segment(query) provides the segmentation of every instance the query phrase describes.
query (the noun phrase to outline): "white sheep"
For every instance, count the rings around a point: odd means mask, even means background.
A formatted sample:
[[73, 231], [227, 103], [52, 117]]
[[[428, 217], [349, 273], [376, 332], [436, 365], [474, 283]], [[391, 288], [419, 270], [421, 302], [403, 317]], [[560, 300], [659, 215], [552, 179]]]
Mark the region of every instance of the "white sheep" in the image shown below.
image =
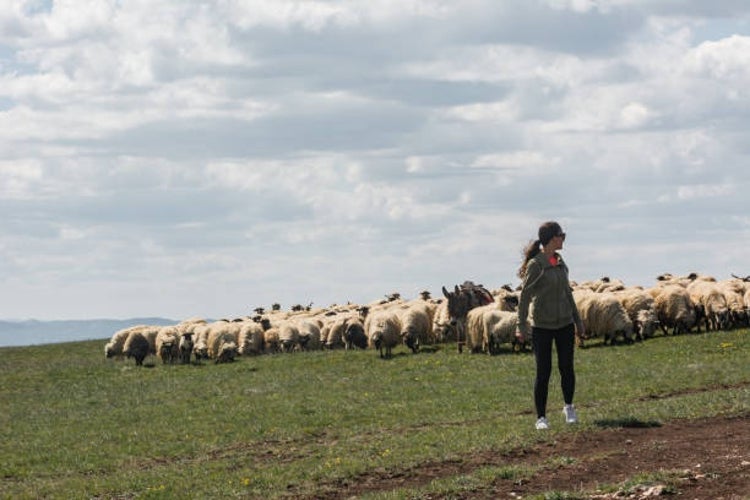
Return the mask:
[[724, 294], [729, 312], [729, 318], [727, 328], [734, 327], [745, 327], [749, 325], [748, 320], [748, 315], [744, 300], [745, 290], [745, 283], [737, 279], [719, 281], [717, 285], [722, 292]]
[[260, 323], [253, 321], [245, 321], [241, 326], [238, 335], [238, 354], [242, 355], [259, 354], [263, 352], [264, 348], [264, 333], [262, 325]]
[[655, 297], [654, 305], [659, 323], [664, 333], [667, 334], [670, 327], [672, 330], [672, 334], [687, 333], [695, 326], [696, 314], [695, 306], [687, 290], [684, 286], [673, 284], [659, 287], [658, 293]]
[[[696, 307], [705, 323], [706, 331], [715, 330], [719, 330], [727, 328], [730, 317], [729, 309], [726, 297], [724, 293], [715, 282], [702, 280], [696, 280], [689, 284], [686, 288], [693, 303]], [[698, 329], [700, 329], [700, 323], [698, 325]]]
[[652, 337], [658, 325], [658, 322], [654, 305], [654, 297], [647, 291], [638, 287], [632, 287], [616, 293], [616, 296], [621, 302], [633, 324], [634, 333], [637, 339], [641, 340]]
[[457, 334], [455, 325], [451, 325], [447, 300], [441, 300], [437, 306], [433, 321], [433, 334], [437, 341], [438, 342], [453, 342], [457, 340]]
[[281, 351], [280, 345], [279, 332], [278, 327], [272, 326], [264, 330], [264, 351], [271, 353], [277, 353]]
[[299, 330], [296, 324], [291, 320], [282, 321], [278, 327], [280, 348], [282, 352], [290, 353], [298, 349], [299, 345]]
[[350, 316], [345, 314], [335, 314], [337, 315], [327, 317], [323, 330], [325, 339], [324, 344], [327, 349], [336, 349], [345, 347], [344, 335], [348, 320]]
[[585, 290], [575, 290], [573, 294], [579, 314], [585, 326], [587, 338], [603, 336], [605, 345], [608, 341], [613, 344], [620, 335], [627, 342], [633, 342], [633, 324], [621, 302], [617, 298], [613, 292], [592, 292]]
[[157, 354], [161, 359], [164, 364], [173, 364], [177, 361], [179, 354], [179, 346], [180, 338], [179, 329], [175, 326], [165, 326], [159, 329], [155, 341], [155, 349]]
[[217, 321], [208, 325], [209, 327], [207, 343], [208, 345], [208, 356], [217, 363], [221, 363], [234, 361], [237, 354], [237, 337], [234, 328], [230, 322], [222, 321]]
[[435, 308], [430, 303], [420, 300], [408, 303], [406, 307], [397, 309], [401, 326], [401, 332], [402, 340], [415, 354], [419, 349], [420, 345], [425, 344], [434, 344], [433, 329], [433, 319], [435, 312]]
[[518, 348], [525, 348], [527, 343], [521, 343], [515, 334], [518, 327], [518, 312], [502, 310], [497, 303], [487, 305], [477, 307], [469, 311], [466, 324], [467, 340], [467, 346], [471, 352], [484, 352], [492, 355], [499, 353], [503, 344], [510, 343], [514, 352]]
[[146, 325], [136, 325], [121, 329], [115, 332], [110, 339], [105, 345], [104, 349], [106, 358], [119, 357], [123, 356], [124, 345], [131, 332], [135, 330], [141, 330], [149, 327]]
[[207, 324], [196, 324], [193, 328], [193, 334], [194, 332], [193, 340], [194, 344], [193, 349], [193, 353], [197, 362], [201, 360], [209, 358], [208, 349], [208, 335], [210, 331], [210, 326]]
[[323, 323], [322, 320], [311, 317], [296, 319], [299, 335], [298, 339], [300, 350], [307, 351], [320, 350], [322, 346], [321, 341], [321, 327]]
[[498, 310], [496, 303], [476, 307], [468, 311], [466, 318], [465, 328], [466, 334], [466, 346], [470, 353], [489, 352], [488, 347], [485, 343], [485, 327], [484, 314], [493, 311]]
[[378, 350], [381, 358], [388, 358], [392, 357], [392, 349], [401, 343], [401, 324], [398, 315], [395, 311], [389, 310], [378, 310], [369, 314], [365, 322], [365, 331], [368, 337], [370, 346]]

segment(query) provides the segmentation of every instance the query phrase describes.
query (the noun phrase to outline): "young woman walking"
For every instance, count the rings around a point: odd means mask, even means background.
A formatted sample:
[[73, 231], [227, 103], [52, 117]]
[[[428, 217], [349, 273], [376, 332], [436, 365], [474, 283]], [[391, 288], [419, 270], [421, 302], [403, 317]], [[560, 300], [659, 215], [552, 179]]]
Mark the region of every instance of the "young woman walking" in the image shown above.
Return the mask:
[[[562, 249], [566, 234], [557, 222], [551, 221], [541, 225], [538, 230], [538, 238], [524, 249], [524, 259], [517, 275], [523, 280], [518, 309], [518, 336], [523, 339], [531, 335], [536, 364], [536, 375], [534, 385], [534, 398], [537, 415], [536, 428], [541, 430], [550, 428], [546, 413], [549, 381], [552, 367], [552, 344], [556, 347], [564, 404], [563, 413], [568, 424], [576, 423], [578, 419], [573, 400], [575, 389], [574, 353], [576, 335], [584, 337], [585, 330], [574, 301], [568, 277], [568, 268], [558, 252]], [[528, 317], [530, 306], [534, 306], [530, 325]]]

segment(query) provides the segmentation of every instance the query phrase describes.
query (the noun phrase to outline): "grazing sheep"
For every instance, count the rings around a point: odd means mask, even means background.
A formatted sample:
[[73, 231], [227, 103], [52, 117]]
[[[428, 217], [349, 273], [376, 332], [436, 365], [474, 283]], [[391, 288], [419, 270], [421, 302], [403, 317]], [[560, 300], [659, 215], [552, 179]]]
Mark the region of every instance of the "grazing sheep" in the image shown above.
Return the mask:
[[354, 317], [347, 318], [343, 334], [343, 341], [346, 349], [349, 350], [355, 347], [362, 349], [366, 349], [368, 346], [368, 339], [365, 330], [364, 324], [362, 320], [359, 316]]
[[254, 321], [246, 321], [241, 326], [238, 336], [238, 354], [242, 355], [259, 354], [263, 352], [264, 348], [264, 331], [262, 325]]
[[122, 357], [125, 343], [131, 332], [137, 330], [142, 330], [149, 327], [146, 325], [136, 325], [119, 330], [115, 332], [110, 340], [104, 347], [105, 355], [107, 359], [114, 357]]
[[437, 306], [433, 321], [433, 334], [437, 341], [438, 342], [455, 342], [457, 339], [457, 335], [456, 326], [451, 324], [450, 314], [448, 308], [448, 303], [446, 300], [442, 300]]
[[180, 359], [182, 364], [190, 364], [191, 355], [193, 351], [194, 343], [192, 339], [194, 333], [187, 331], [181, 334], [178, 347]]
[[433, 344], [434, 342], [432, 327], [434, 312], [434, 308], [428, 303], [423, 301], [409, 303], [407, 307], [398, 310], [402, 330], [401, 331], [402, 340], [414, 353], [418, 352], [419, 348], [421, 344]]
[[466, 318], [466, 346], [470, 353], [489, 352], [488, 347], [485, 343], [485, 325], [484, 314], [498, 309], [495, 303], [476, 307], [468, 311]]
[[320, 350], [322, 348], [321, 335], [322, 320], [312, 318], [297, 319], [297, 326], [299, 334], [298, 341], [301, 350], [306, 351]]
[[208, 357], [218, 363], [233, 362], [237, 354], [237, 337], [231, 324], [225, 321], [218, 321], [208, 325], [209, 327], [207, 343], [208, 345]]
[[264, 331], [264, 351], [271, 353], [277, 353], [281, 352], [279, 335], [279, 331], [278, 327], [271, 326]]
[[727, 303], [726, 296], [715, 282], [700, 280], [696, 280], [686, 287], [693, 304], [699, 308], [703, 316], [705, 323], [706, 331], [727, 329], [729, 320], [729, 309]]
[[695, 325], [696, 317], [696, 313], [695, 306], [686, 288], [680, 285], [667, 285], [661, 287], [655, 298], [654, 305], [659, 323], [665, 335], [668, 333], [668, 329], [672, 327], [672, 335], [677, 334], [690, 332]]
[[637, 340], [641, 340], [652, 337], [658, 325], [658, 322], [654, 306], [654, 297], [645, 290], [638, 288], [629, 288], [616, 294], [626, 311], [633, 324], [634, 333]]
[[344, 335], [347, 323], [350, 317], [351, 316], [338, 314], [330, 317], [330, 318], [324, 327], [326, 333], [325, 336], [325, 347], [328, 349], [336, 349], [345, 347]]
[[155, 349], [157, 354], [161, 359], [164, 364], [173, 364], [177, 361], [179, 354], [179, 347], [180, 337], [178, 328], [175, 326], [166, 326], [159, 329], [155, 341]]
[[745, 289], [744, 282], [733, 279], [722, 281], [717, 283], [718, 288], [721, 290], [725, 297], [729, 314], [728, 322], [726, 328], [739, 327], [745, 327], [750, 326], [748, 319], [748, 315], [744, 300]]
[[135, 329], [131, 331], [127, 338], [123, 347], [123, 354], [128, 358], [134, 357], [136, 366], [142, 366], [145, 358], [152, 352], [150, 343], [147, 337], [147, 332], [151, 330], [150, 329]]
[[281, 323], [278, 328], [279, 332], [279, 340], [281, 351], [287, 353], [291, 353], [298, 349], [299, 345], [299, 330], [293, 321], [288, 320]]
[[517, 312], [501, 310], [496, 303], [478, 307], [468, 311], [466, 324], [467, 338], [467, 347], [472, 353], [483, 352], [494, 355], [499, 353], [503, 344], [510, 343], [514, 352], [518, 348], [526, 348], [526, 343], [521, 344], [515, 334], [518, 326], [518, 317]]
[[618, 337], [623, 337], [625, 342], [633, 342], [633, 324], [622, 304], [612, 292], [605, 292], [601, 293], [588, 291], [583, 289], [573, 291], [574, 300], [586, 330], [587, 338], [603, 336], [605, 345], [608, 341], [613, 345]]
[[380, 310], [373, 313], [369, 314], [365, 322], [365, 331], [369, 340], [369, 345], [378, 350], [381, 358], [392, 358], [392, 349], [401, 343], [401, 324], [398, 316], [395, 311], [389, 310]]
[[209, 359], [208, 346], [208, 337], [210, 330], [210, 326], [207, 324], [199, 324], [193, 327], [194, 339], [194, 344], [193, 351], [196, 361], [199, 362], [204, 359]]

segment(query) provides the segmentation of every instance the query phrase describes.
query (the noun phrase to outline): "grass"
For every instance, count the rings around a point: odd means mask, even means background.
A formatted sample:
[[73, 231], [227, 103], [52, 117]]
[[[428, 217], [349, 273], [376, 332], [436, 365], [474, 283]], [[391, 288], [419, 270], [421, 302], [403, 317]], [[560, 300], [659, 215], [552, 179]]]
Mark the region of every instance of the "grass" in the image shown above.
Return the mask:
[[[339, 484], [354, 482], [369, 471], [402, 472], [420, 464], [453, 460], [460, 463], [478, 452], [506, 452], [554, 439], [555, 434], [611, 426], [656, 426], [669, 419], [741, 414], [750, 412], [750, 335], [747, 329], [728, 332], [657, 338], [630, 346], [593, 346], [576, 352], [577, 388], [576, 402], [582, 422], [575, 430], [557, 428], [541, 437], [533, 428], [533, 359], [530, 354], [459, 355], [452, 344], [413, 356], [400, 347], [392, 360], [381, 360], [374, 351], [334, 351], [250, 357], [225, 365], [135, 367], [132, 361], [104, 360], [104, 340], [0, 349], [0, 498], [50, 498], [301, 497], [335, 491]], [[517, 468], [481, 467], [473, 471], [440, 478], [422, 486], [372, 493], [371, 498], [417, 498], [437, 492], [447, 497], [491, 484], [497, 477], [525, 477], [532, 472]], [[562, 407], [558, 381], [552, 376], [549, 408]]]

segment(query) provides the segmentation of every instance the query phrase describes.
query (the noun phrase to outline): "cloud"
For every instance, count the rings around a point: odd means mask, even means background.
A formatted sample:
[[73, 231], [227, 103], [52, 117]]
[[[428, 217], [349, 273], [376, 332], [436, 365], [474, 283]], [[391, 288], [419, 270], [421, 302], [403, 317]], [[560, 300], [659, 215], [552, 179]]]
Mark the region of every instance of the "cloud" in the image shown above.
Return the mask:
[[569, 233], [565, 251], [575, 279], [618, 276], [630, 283], [648, 284], [658, 272], [702, 271], [727, 276], [749, 231], [743, 194], [748, 188], [748, 7], [746, 2], [549, 0], [537, 2], [410, 0], [405, 2], [217, 1], [210, 8], [199, 2], [13, 1], [0, 6], [0, 251], [3, 261], [0, 317], [233, 316], [255, 305], [368, 301], [395, 290], [409, 295], [470, 279], [492, 286], [514, 281], [521, 250], [542, 220], [559, 219]]

